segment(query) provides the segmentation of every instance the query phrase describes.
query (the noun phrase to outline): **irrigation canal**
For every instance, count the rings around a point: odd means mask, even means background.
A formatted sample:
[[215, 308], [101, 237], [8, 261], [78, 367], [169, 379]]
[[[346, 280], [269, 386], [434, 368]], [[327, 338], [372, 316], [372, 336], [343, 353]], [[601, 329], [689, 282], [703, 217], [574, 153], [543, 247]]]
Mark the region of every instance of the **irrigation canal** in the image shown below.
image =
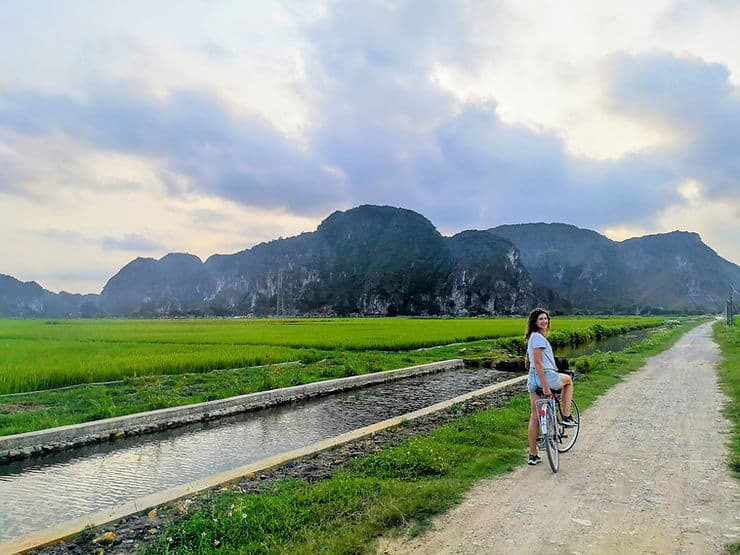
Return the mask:
[[[491, 369], [472, 369], [464, 368], [384, 383], [304, 401], [177, 428], [163, 432], [68, 450], [41, 458], [27, 459], [0, 465], [0, 543], [157, 492], [318, 442], [379, 421], [402, 415], [511, 378], [512, 374]], [[617, 351], [644, 337], [648, 331], [637, 331], [570, 350], [558, 349], [558, 356], [573, 357], [599, 350]]]

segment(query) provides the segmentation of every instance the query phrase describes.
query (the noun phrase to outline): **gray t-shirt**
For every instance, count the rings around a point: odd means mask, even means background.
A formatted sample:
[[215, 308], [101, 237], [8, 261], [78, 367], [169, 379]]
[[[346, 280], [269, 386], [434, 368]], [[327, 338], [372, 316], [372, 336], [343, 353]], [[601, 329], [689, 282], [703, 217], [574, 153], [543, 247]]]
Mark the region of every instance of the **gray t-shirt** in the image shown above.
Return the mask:
[[530, 336], [528, 342], [527, 352], [530, 365], [530, 372], [536, 372], [534, 361], [534, 349], [543, 348], [544, 350], [542, 354], [542, 362], [545, 369], [557, 370], [553, 350], [549, 342], [544, 335], [538, 332], [533, 332]]

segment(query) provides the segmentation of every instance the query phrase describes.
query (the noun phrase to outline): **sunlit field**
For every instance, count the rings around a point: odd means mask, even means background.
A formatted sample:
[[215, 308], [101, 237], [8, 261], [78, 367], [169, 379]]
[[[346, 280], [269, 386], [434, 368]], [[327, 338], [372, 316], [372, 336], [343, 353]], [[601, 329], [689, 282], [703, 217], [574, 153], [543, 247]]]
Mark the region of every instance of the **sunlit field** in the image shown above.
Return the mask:
[[[238, 368], [291, 361], [314, 362], [323, 358], [327, 352], [346, 351], [402, 351], [468, 341], [524, 336], [524, 318], [371, 318], [367, 319], [225, 319], [201, 320], [0, 320], [0, 394], [38, 390], [76, 384], [116, 380], [133, 376], [203, 372], [217, 369]], [[661, 317], [554, 318], [552, 339], [555, 343], [559, 337], [581, 340], [598, 337], [599, 333], [655, 326], [663, 322]]]

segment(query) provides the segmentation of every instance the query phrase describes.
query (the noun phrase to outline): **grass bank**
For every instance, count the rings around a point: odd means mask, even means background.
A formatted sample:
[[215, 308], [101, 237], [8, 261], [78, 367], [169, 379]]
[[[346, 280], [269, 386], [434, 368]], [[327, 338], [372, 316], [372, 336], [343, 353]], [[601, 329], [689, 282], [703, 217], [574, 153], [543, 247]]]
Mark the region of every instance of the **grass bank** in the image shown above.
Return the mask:
[[[736, 479], [740, 477], [740, 323], [736, 316], [734, 327], [727, 326], [724, 321], [715, 323], [713, 330], [715, 340], [721, 348], [722, 358], [719, 368], [720, 385], [729, 399], [728, 403], [724, 408], [724, 413], [732, 424], [733, 428], [729, 446], [730, 450], [730, 465]], [[740, 554], [740, 542], [735, 542], [726, 546], [726, 554]]]
[[[279, 483], [266, 493], [242, 495], [232, 491], [214, 493], [201, 497], [193, 512], [171, 527], [147, 550], [147, 554], [198, 553], [373, 553], [376, 537], [398, 527], [423, 527], [431, 517], [448, 509], [460, 500], [474, 482], [510, 470], [524, 461], [529, 404], [528, 398], [523, 394], [514, 398], [508, 407], [461, 417], [427, 435], [408, 440], [395, 447], [351, 462], [330, 479], [314, 483], [292, 480]], [[685, 332], [699, 322], [692, 320], [660, 332], [622, 352], [593, 355], [576, 360], [573, 365], [580, 374], [576, 393], [579, 406], [584, 410], [610, 387], [644, 365], [646, 359], [668, 348]]]
[[720, 347], [722, 354], [722, 359], [719, 368], [720, 385], [730, 400], [723, 411], [734, 426], [730, 444], [731, 450], [731, 459], [730, 463], [736, 478], [740, 478], [740, 322], [735, 317], [735, 325], [731, 327], [722, 322], [718, 322], [713, 326], [714, 338]]

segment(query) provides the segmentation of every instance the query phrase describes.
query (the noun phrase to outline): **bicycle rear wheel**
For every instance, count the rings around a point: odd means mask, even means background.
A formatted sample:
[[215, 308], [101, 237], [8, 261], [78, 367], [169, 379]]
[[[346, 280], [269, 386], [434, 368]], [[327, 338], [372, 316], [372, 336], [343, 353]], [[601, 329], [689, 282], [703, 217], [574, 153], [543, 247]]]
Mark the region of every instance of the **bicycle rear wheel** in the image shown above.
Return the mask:
[[558, 434], [558, 425], [556, 416], [549, 405], [546, 407], [547, 429], [543, 437], [545, 444], [545, 448], [549, 464], [553, 472], [557, 473], [559, 466], [559, 457], [558, 442], [557, 438]]
[[580, 427], [580, 414], [577, 406], [574, 400], [571, 400], [571, 415], [576, 423], [576, 427], [566, 427], [562, 425], [562, 415], [561, 410], [557, 411], [558, 422], [557, 426], [558, 442], [558, 451], [562, 453], [569, 451], [573, 446], [578, 438]]

